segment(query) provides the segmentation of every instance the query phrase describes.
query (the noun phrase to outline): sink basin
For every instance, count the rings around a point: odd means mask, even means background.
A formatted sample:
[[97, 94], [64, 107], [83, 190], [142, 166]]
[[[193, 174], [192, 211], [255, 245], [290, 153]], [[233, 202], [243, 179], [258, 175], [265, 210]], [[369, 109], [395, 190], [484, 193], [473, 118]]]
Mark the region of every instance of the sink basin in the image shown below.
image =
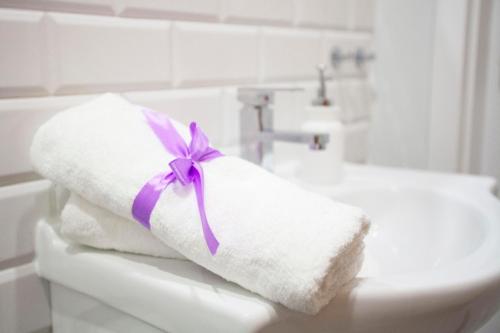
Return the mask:
[[363, 208], [372, 219], [372, 229], [366, 240], [366, 253], [365, 266], [360, 277], [375, 277], [402, 274], [415, 274], [448, 266], [458, 262], [476, 253], [484, 242], [488, 227], [488, 217], [472, 204], [457, 196], [438, 189], [428, 189], [416, 187], [403, 187], [401, 188], [378, 188], [352, 191], [332, 196], [337, 200]]
[[[45, 221], [40, 222], [37, 232], [37, 266], [40, 274], [55, 283], [89, 296], [165, 331], [180, 332], [457, 332], [473, 332], [496, 312], [500, 299], [500, 202], [491, 194], [495, 181], [486, 177], [466, 176], [367, 166], [347, 165], [345, 181], [338, 185], [311, 185], [295, 177], [295, 165], [281, 166], [276, 172], [315, 191], [344, 202], [362, 207], [372, 218], [372, 227], [366, 240], [365, 261], [361, 272], [327, 307], [314, 317], [294, 312], [264, 299], [218, 277], [190, 262], [153, 258], [91, 249], [68, 243], [61, 239]], [[120, 276], [119, 280], [109, 279], [113, 275]], [[122, 290], [134, 290], [129, 294], [123, 294]]]

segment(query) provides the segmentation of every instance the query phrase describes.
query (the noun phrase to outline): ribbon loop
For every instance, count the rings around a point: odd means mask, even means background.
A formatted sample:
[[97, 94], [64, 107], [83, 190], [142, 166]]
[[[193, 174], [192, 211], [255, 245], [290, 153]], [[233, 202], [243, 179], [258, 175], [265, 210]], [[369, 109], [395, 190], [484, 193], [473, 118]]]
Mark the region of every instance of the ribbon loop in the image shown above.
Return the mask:
[[189, 146], [185, 143], [182, 137], [177, 131], [169, 119], [149, 110], [142, 110], [148, 124], [161, 142], [167, 151], [178, 157], [169, 163], [171, 172], [163, 172], [150, 179], [142, 188], [136, 196], [133, 203], [132, 210], [133, 217], [146, 228], [150, 229], [150, 220], [151, 214], [161, 194], [169, 185], [177, 180], [184, 186], [193, 183], [204, 237], [211, 254], [215, 255], [218, 248], [219, 244], [208, 223], [206, 215], [204, 200], [204, 184], [203, 171], [201, 167], [200, 162], [208, 161], [215, 158], [223, 156], [220, 152], [210, 147], [209, 142], [207, 137], [194, 121], [190, 125], [191, 141]]

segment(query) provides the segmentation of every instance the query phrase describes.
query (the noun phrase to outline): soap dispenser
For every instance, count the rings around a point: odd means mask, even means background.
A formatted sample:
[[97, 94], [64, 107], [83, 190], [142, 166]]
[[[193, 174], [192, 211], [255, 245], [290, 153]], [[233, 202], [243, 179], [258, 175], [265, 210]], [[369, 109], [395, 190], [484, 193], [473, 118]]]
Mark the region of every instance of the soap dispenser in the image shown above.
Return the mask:
[[325, 65], [318, 65], [319, 79], [319, 86], [317, 96], [312, 102], [312, 105], [306, 107], [305, 114], [305, 121], [301, 129], [306, 132], [325, 133], [329, 133], [329, 141], [325, 150], [311, 150], [303, 151], [302, 166], [300, 171], [302, 180], [312, 183], [329, 185], [339, 183], [343, 175], [344, 145], [344, 127], [341, 121], [341, 109], [328, 99], [326, 90]]

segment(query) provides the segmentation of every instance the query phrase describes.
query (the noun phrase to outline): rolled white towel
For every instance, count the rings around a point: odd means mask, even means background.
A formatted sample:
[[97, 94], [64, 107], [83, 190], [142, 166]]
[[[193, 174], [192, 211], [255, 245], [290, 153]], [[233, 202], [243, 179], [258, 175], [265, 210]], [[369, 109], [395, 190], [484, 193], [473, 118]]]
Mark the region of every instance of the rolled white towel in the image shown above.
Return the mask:
[[[151, 215], [151, 232], [160, 240], [189, 259], [230, 281], [295, 310], [315, 314], [334, 297], [340, 286], [353, 279], [359, 269], [360, 254], [349, 255], [362, 247], [361, 242], [369, 227], [368, 219], [360, 209], [336, 202], [328, 198], [305, 190], [250, 163], [235, 157], [221, 157], [202, 163], [205, 188], [205, 205], [209, 223], [220, 244], [215, 256], [209, 252], [203, 236], [195, 193], [191, 185], [183, 186], [177, 181], [169, 186], [162, 194]], [[167, 152], [145, 120], [141, 107], [133, 105], [116, 95], [106, 94], [98, 99], [58, 114], [42, 126], [36, 133], [31, 151], [32, 162], [39, 173], [111, 212], [126, 219], [133, 220], [131, 209], [135, 197], [145, 183], [160, 172], [169, 170], [168, 163], [176, 157]], [[190, 141], [189, 132], [185, 126], [172, 121], [186, 142]]]
[[71, 193], [69, 198], [62, 211], [61, 216], [61, 220], [60, 231], [63, 236], [75, 242], [100, 249], [107, 249], [146, 255], [176, 259], [186, 259], [181, 254], [168, 246], [158, 239], [148, 230], [138, 223], [118, 216], [104, 209], [92, 204], [75, 193]]

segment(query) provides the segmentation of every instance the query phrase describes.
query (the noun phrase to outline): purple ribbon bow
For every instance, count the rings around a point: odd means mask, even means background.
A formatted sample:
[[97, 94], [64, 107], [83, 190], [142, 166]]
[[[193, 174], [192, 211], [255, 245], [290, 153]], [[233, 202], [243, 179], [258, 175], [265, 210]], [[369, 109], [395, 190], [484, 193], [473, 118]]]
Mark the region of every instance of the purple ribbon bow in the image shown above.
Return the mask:
[[169, 185], [177, 180], [184, 186], [193, 183], [196, 194], [197, 201], [204, 237], [211, 254], [214, 256], [218, 248], [219, 244], [208, 223], [205, 211], [204, 198], [204, 190], [203, 186], [204, 182], [203, 173], [200, 163], [206, 161], [223, 156], [220, 152], [210, 147], [208, 139], [194, 121], [190, 125], [191, 140], [189, 148], [168, 118], [149, 110], [142, 110], [145, 116], [148, 124], [161, 142], [166, 150], [178, 158], [169, 163], [171, 171], [162, 172], [149, 180], [142, 188], [136, 196], [133, 203], [132, 210], [133, 217], [146, 228], [150, 229], [150, 216], [161, 194]]

